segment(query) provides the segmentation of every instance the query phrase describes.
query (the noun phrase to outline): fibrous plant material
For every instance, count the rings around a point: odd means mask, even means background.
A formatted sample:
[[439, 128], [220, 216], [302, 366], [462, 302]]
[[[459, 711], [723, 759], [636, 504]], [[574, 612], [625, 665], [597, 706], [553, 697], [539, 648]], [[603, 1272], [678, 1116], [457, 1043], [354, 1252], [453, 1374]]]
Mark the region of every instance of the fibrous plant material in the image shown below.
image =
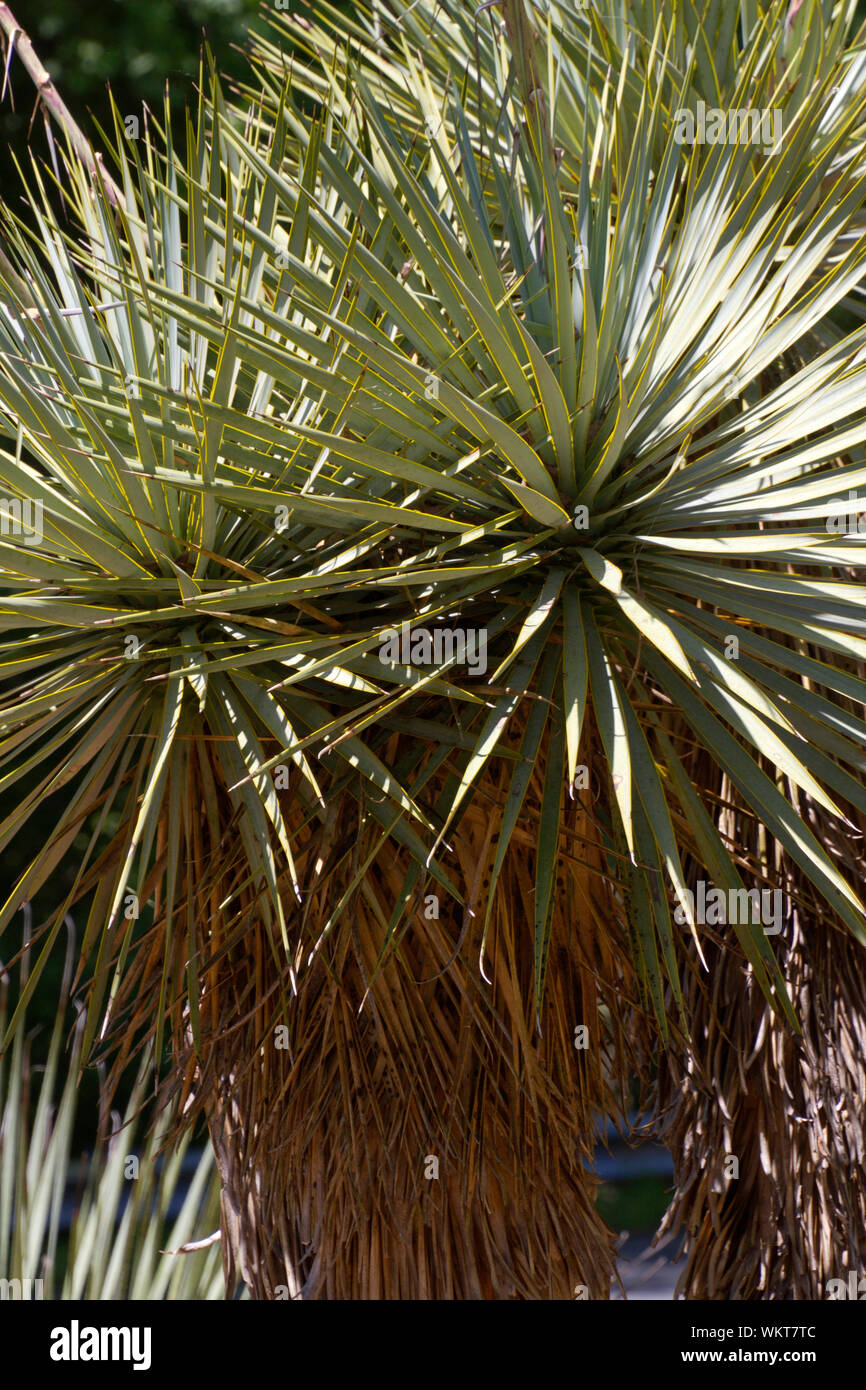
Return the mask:
[[[860, 1283], [866, 1263], [866, 1140], [862, 1099], [866, 1092], [866, 980], [860, 947], [832, 925], [802, 879], [776, 865], [775, 878], [785, 883], [788, 911], [774, 947], [802, 1028], [799, 1033], [782, 1026], [760, 993], [747, 963], [718, 940], [705, 943], [708, 972], [689, 969], [683, 989], [693, 1030], [686, 1050], [671, 1049], [663, 1056], [659, 1088], [660, 1126], [674, 1159], [675, 1195], [658, 1233], [680, 1231], [686, 1256], [677, 1287], [689, 1299], [740, 1300], [812, 1300], [839, 1297], [832, 1281]], [[758, 826], [728, 812], [723, 817], [737, 841], [757, 853]], [[825, 820], [821, 831], [843, 859], [853, 853]]]
[[[243, 931], [218, 931], [206, 831], [202, 831], [196, 909], [214, 958], [203, 970], [198, 1056], [191, 1043], [178, 1071], [186, 1071], [195, 1113], [206, 1113], [223, 1184], [223, 1234], [228, 1288], [241, 1278], [262, 1298], [606, 1298], [615, 1266], [613, 1235], [594, 1209], [593, 1140], [599, 1116], [622, 1117], [630, 1096], [623, 1082], [650, 1048], [650, 1033], [604, 865], [601, 824], [610, 812], [580, 795], [564, 814], [547, 956], [550, 982], [536, 1015], [534, 983], [538, 966], [526, 918], [538, 847], [527, 830], [516, 831], [504, 863], [496, 866], [496, 848], [514, 760], [504, 758], [480, 785], [478, 798], [453, 837], [450, 864], [465, 901], [456, 912], [441, 889], [383, 840], [377, 824], [336, 797], [324, 833], [299, 837], [296, 864], [304, 890], [304, 926], [314, 949], [298, 965], [298, 994], [284, 1001], [284, 977], [251, 899]], [[131, 1030], [125, 1011], [158, 988], [156, 967], [165, 947], [156, 923], [117, 1001], [119, 1028]], [[542, 814], [548, 740], [526, 769], [526, 818]], [[431, 809], [447, 792], [447, 765], [425, 786]], [[394, 765], [414, 760], [413, 743], [394, 737]], [[489, 921], [484, 906], [495, 865], [500, 880]], [[408, 887], [411, 909], [389, 943]], [[332, 920], [343, 901], [350, 903], [351, 918]], [[212, 811], [229, 810], [228, 798], [217, 797]]]

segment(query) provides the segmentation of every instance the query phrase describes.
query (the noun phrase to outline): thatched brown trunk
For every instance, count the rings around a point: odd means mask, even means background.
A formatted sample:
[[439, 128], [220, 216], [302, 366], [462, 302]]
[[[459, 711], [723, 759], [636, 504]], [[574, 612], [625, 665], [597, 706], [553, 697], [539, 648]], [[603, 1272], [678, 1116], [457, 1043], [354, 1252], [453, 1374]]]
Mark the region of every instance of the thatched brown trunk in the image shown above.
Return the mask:
[[[770, 1012], [739, 952], [727, 944], [707, 947], [708, 977], [692, 975], [686, 989], [694, 1047], [684, 1055], [668, 1054], [662, 1068], [661, 1101], [672, 1107], [665, 1136], [675, 1161], [676, 1193], [661, 1230], [684, 1229], [687, 1257], [678, 1292], [693, 1299], [823, 1299], [834, 1295], [828, 1281], [866, 1274], [866, 1149], [863, 1106], [866, 1093], [866, 952], [846, 933], [794, 912], [775, 946], [804, 1033], [799, 1038]], [[726, 1176], [726, 1156], [738, 1159], [739, 1177]]]
[[[398, 943], [374, 978], [393, 908], [406, 881], [407, 863], [388, 845], [370, 863], [344, 917], [310, 950], [320, 931], [376, 841], [347, 800], [331, 819], [331, 843], [315, 842], [323, 887], [310, 891], [297, 991], [282, 1010], [276, 1003], [277, 963], [259, 924], [248, 928], [241, 949], [224, 954], [212, 986], [239, 1024], [207, 1045], [197, 1076], [223, 1180], [224, 1248], [228, 1285], [242, 1277], [257, 1298], [396, 1299], [607, 1298], [615, 1265], [614, 1237], [594, 1208], [596, 1182], [588, 1171], [598, 1115], [620, 1113], [627, 1101], [616, 1080], [634, 1071], [633, 1041], [641, 1032], [625, 942], [617, 943], [615, 906], [604, 878], [590, 803], [568, 802], [552, 922], [547, 987], [537, 1028], [533, 1002], [535, 820], [544, 767], [528, 791], [526, 831], [518, 829], [500, 879], [481, 971], [479, 963], [487, 887], [511, 765], [493, 770], [455, 836], [449, 865], [472, 911], [458, 914], [431, 882], [417, 896]], [[581, 1024], [589, 1046], [578, 1047]]]

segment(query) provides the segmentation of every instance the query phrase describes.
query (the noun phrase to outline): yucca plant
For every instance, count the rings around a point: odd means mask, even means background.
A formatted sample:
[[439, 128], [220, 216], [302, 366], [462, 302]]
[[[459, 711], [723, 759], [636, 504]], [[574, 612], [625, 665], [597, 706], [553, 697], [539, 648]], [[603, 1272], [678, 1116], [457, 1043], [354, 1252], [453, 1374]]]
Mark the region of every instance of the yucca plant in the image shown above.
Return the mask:
[[[124, 1115], [105, 1111], [113, 1133], [77, 1166], [73, 1160], [73, 1133], [77, 1110], [82, 1028], [76, 1026], [68, 1059], [62, 1054], [75, 950], [74, 925], [69, 917], [66, 957], [46, 1062], [42, 1069], [31, 1062], [32, 1039], [20, 1029], [0, 1069], [0, 1280], [23, 1296], [68, 1299], [218, 1299], [225, 1296], [222, 1265], [212, 1232], [219, 1219], [219, 1187], [210, 1147], [206, 1146], [181, 1201], [174, 1203], [191, 1137], [188, 1131], [170, 1156], [159, 1152], [174, 1128], [171, 1108], [163, 1108], [142, 1142], [140, 1113], [153, 1077], [153, 1064], [145, 1058], [134, 1081]], [[8, 1023], [9, 972], [0, 967], [0, 1026]], [[29, 963], [29, 923], [26, 919], [19, 981], [25, 985]], [[75, 1204], [64, 1222], [64, 1204]]]
[[[864, 795], [861, 540], [826, 530], [840, 496], [866, 482], [866, 329], [837, 326], [862, 277], [866, 93], [850, 5], [813, 4], [798, 29], [782, 6], [741, 5], [736, 33], [695, 44], [694, 6], [640, 7], [631, 45], [602, 24], [531, 24], [521, 4], [509, 3], [478, 58], [464, 7], [447, 8], [456, 28], [398, 73], [389, 43], [340, 70], [335, 50], [278, 78], [275, 53], [258, 52], [256, 101], [231, 105], [211, 71], [183, 145], [151, 115], [136, 143], [117, 112], [112, 185], [68, 154], [55, 188], [30, 166], [32, 232], [5, 207], [5, 309], [0, 310], [0, 406], [8, 440], [0, 459], [10, 521], [40, 524], [4, 543], [4, 786], [27, 785], [0, 834], [18, 833], [38, 803], [70, 783], [53, 838], [9, 895], [0, 926], [45, 882], [83, 829], [90, 837], [69, 898], [91, 897], [78, 973], [91, 981], [82, 1052], [171, 1042], [183, 1116], [205, 1110], [220, 1169], [226, 1275], [269, 1297], [606, 1297], [614, 1255], [585, 1166], [599, 1114], [619, 1115], [660, 1044], [684, 1059], [694, 1019], [715, 1031], [725, 1019], [701, 972], [716, 952], [715, 981], [738, 981], [775, 1039], [802, 1027], [784, 980], [804, 911], [823, 940], [849, 932], [853, 978], [861, 976], [865, 910], [852, 883]], [[711, 89], [727, 107], [780, 111], [779, 145], [682, 143], [679, 114]], [[706, 925], [691, 892], [703, 876], [728, 893], [784, 889], [787, 927], [774, 946], [758, 920]], [[848, 1180], [809, 1280], [831, 1271], [837, 1223], [856, 1231]], [[46, 924], [32, 989], [68, 904]], [[843, 1032], [863, 1001], [853, 986]]]
[[[821, 1296], [831, 1275], [862, 1265], [865, 1219], [859, 1098], [863, 1093], [862, 1045], [866, 1000], [857, 944], [841, 938], [794, 868], [799, 908], [786, 929], [781, 965], [798, 1006], [804, 1034], [792, 1033], [770, 1009], [738, 954], [710, 941], [704, 948], [713, 992], [705, 992], [704, 971], [687, 973], [684, 990], [694, 1045], [664, 1053], [673, 1066], [657, 1098], [677, 1165], [678, 1193], [665, 1225], [684, 1225], [689, 1255], [680, 1286], [696, 1297]], [[578, 185], [585, 128], [595, 139], [606, 80], [617, 81], [618, 122], [623, 141], [632, 138], [648, 76], [668, 113], [662, 136], [683, 103], [683, 80], [691, 79], [690, 101], [736, 109], [741, 68], [758, 45], [762, 25], [772, 82], [783, 89], [807, 85], [831, 73], [836, 113], [845, 109], [850, 88], [863, 82], [863, 43], [850, 40], [853, 5], [767, 7], [627, 4], [529, 7], [539, 31], [548, 30], [549, 60], [538, 68], [538, 83], [550, 99], [561, 186]], [[294, 81], [349, 122], [364, 118], [351, 98], [353, 76], [360, 71], [397, 126], [424, 121], [444, 147], [460, 138], [448, 90], [468, 91], [465, 126], [474, 132], [476, 102], [489, 101], [508, 69], [508, 6], [487, 22], [459, 3], [421, 3], [405, 9], [388, 3], [357, 7], [351, 23], [324, 2], [270, 17], [278, 42], [264, 33], [254, 38], [256, 77], [245, 93], [264, 92], [265, 109], [272, 112], [286, 62], [284, 40], [290, 38]], [[810, 328], [809, 355], [840, 340], [838, 305]], [[760, 821], [736, 821], [724, 810], [725, 788], [718, 823], [736, 844], [764, 835]], [[860, 126], [854, 123], [850, 149], [839, 126], [835, 168], [857, 168]], [[839, 304], [863, 322], [863, 290], [857, 284]], [[652, 60], [651, 39], [657, 25], [667, 44], [664, 62]], [[809, 811], [822, 839], [839, 835], [814, 807]], [[726, 1176], [727, 1159], [738, 1156], [744, 1171], [735, 1183]], [[693, 779], [713, 785], [713, 770], [692, 766]], [[656, 168], [665, 147], [656, 140], [650, 156]], [[863, 220], [861, 211], [845, 235], [851, 242]], [[766, 389], [759, 377], [750, 390]]]
[[[788, 926], [781, 962], [806, 1032], [794, 1033], [771, 1011], [738, 953], [706, 943], [712, 994], [697, 971], [685, 977], [686, 1007], [695, 1041], [684, 1054], [675, 1046], [664, 1054], [674, 1064], [656, 1099], [677, 1166], [678, 1192], [664, 1226], [684, 1225], [688, 1255], [679, 1288], [696, 1297], [821, 1296], [829, 1276], [861, 1261], [866, 1224], [858, 1099], [865, 1083], [860, 1061], [866, 1001], [858, 945], [841, 939], [800, 882], [799, 911]], [[294, 81], [350, 122], [360, 114], [351, 99], [351, 77], [359, 70], [397, 125], [423, 120], [441, 143], [458, 138], [448, 96], [449, 87], [469, 92], [465, 122], [471, 130], [476, 102], [488, 99], [508, 66], [508, 14], [481, 25], [478, 12], [447, 2], [356, 7], [353, 23], [323, 2], [270, 17], [278, 39], [254, 35], [256, 74], [246, 94], [261, 91], [270, 110], [287, 60], [279, 42], [291, 41]], [[660, 6], [632, 3], [606, 7], [535, 7], [535, 23], [547, 32], [553, 61], [541, 65], [538, 80], [549, 96], [556, 81], [552, 125], [563, 180], [579, 181], [585, 123], [594, 138], [606, 74], [619, 72], [617, 95], [622, 130], [632, 130], [650, 73], [669, 112], [681, 103], [684, 76], [692, 78], [691, 100], [734, 107], [743, 53], [742, 35], [778, 25], [779, 11], [762, 14], [757, 6]], [[819, 36], [813, 7], [791, 4], [785, 12], [781, 43], [771, 44], [775, 82], [796, 85], [806, 54], [803, 37], [820, 50], [820, 72], [834, 72], [834, 97], [841, 106], [851, 85], [862, 81], [862, 47], [847, 40], [854, 7], [824, 6], [825, 26]], [[656, 24], [670, 41], [665, 62], [648, 63], [649, 43]], [[814, 342], [830, 345], [839, 337], [833, 312], [811, 329]], [[759, 824], [738, 824], [727, 817], [727, 832], [736, 843], [761, 833]], [[842, 305], [863, 321], [862, 292], [858, 285]], [[725, 1177], [726, 1159], [738, 1155], [744, 1171], [736, 1183]], [[665, 151], [656, 141], [651, 155], [659, 163]], [[466, 63], [470, 51], [475, 61], [468, 85]], [[848, 154], [841, 145], [836, 162], [841, 168]]]

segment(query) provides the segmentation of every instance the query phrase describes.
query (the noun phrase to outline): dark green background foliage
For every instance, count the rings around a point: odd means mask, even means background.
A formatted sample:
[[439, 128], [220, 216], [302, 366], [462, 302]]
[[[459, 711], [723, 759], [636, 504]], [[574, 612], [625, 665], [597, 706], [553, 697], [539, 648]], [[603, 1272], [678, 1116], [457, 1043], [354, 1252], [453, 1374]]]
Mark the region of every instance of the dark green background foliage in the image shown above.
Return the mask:
[[[12, 0], [10, 8], [26, 31], [64, 99], [87, 134], [93, 135], [89, 112], [102, 124], [108, 123], [110, 109], [106, 86], [109, 82], [122, 114], [140, 114], [142, 102], [161, 113], [166, 82], [170, 82], [173, 109], [179, 113], [190, 98], [198, 75], [198, 57], [204, 32], [227, 80], [244, 72], [245, 62], [241, 53], [251, 21], [261, 7], [260, 0], [102, 0], [82, 5], [81, 0]], [[14, 64], [12, 72], [14, 112], [7, 97], [0, 111], [0, 187], [5, 198], [13, 203], [17, 177], [8, 147], [22, 155], [33, 111], [34, 88], [20, 64]], [[46, 147], [41, 114], [37, 114], [30, 137], [35, 149], [44, 156]]]
[[[174, 99], [181, 100], [196, 78], [203, 29], [220, 62], [220, 70], [229, 76], [243, 72], [244, 60], [234, 47], [244, 45], [250, 22], [260, 7], [260, 0], [98, 0], [97, 4], [81, 6], [80, 0], [24, 0], [12, 7], [69, 106], [79, 119], [87, 109], [106, 114], [105, 85], [109, 81], [122, 111], [136, 111], [142, 101], [161, 106], [166, 80], [171, 82]], [[20, 67], [16, 84], [25, 126], [32, 110], [32, 90], [27, 93]]]
[[82, 109], [102, 103], [105, 83], [110, 81], [122, 110], [132, 110], [142, 101], [160, 103], [166, 79], [196, 79], [197, 54], [203, 28], [227, 73], [241, 70], [242, 60], [230, 47], [244, 43], [249, 22], [259, 6], [257, 0], [99, 0], [99, 4], [82, 6], [79, 0], [46, 0], [37, 4], [27, 0], [18, 17], [26, 27], [26, 9], [33, 10], [31, 37], [68, 104]]

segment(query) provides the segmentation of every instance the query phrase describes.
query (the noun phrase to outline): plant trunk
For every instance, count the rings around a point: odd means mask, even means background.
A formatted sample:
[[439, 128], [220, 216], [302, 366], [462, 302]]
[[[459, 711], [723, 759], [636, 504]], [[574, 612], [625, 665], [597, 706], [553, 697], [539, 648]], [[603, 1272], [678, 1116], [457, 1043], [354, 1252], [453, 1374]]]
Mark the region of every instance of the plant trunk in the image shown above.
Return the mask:
[[224, 954], [213, 986], [236, 1025], [205, 1047], [197, 1078], [222, 1178], [224, 1260], [229, 1291], [241, 1277], [255, 1298], [396, 1299], [607, 1299], [615, 1266], [614, 1236], [594, 1208], [597, 1182], [589, 1171], [598, 1116], [622, 1113], [642, 1025], [626, 943], [615, 932], [617, 914], [588, 804], [567, 803], [554, 902], [547, 983], [539, 1019], [534, 1015], [534, 824], [544, 776], [537, 768], [527, 798], [526, 829], [519, 826], [503, 866], [480, 968], [488, 884], [511, 766], [492, 770], [455, 836], [448, 865], [469, 907], [463, 915], [433, 882], [418, 889], [398, 940], [380, 963], [409, 866], [388, 845], [365, 871], [347, 912], [329, 929], [328, 920], [375, 843], [372, 832], [358, 828], [356, 803], [341, 804], [301, 867], [316, 863], [322, 885], [309, 893], [303, 951], [297, 954], [297, 993], [286, 996], [277, 958], [261, 924], [248, 929], [241, 948]]
[[662, 1067], [661, 1106], [672, 1106], [665, 1136], [673, 1154], [677, 1191], [660, 1231], [683, 1229], [686, 1260], [678, 1291], [692, 1300], [819, 1299], [835, 1296], [830, 1280], [866, 1275], [866, 1159], [862, 1102], [866, 1093], [866, 973], [863, 949], [846, 933], [794, 912], [775, 948], [803, 1029], [799, 1038], [769, 1010], [744, 959], [727, 945], [707, 949], [708, 985], [692, 970], [686, 990], [686, 1008], [693, 1028], [693, 1048], [684, 1055], [667, 1054]]

